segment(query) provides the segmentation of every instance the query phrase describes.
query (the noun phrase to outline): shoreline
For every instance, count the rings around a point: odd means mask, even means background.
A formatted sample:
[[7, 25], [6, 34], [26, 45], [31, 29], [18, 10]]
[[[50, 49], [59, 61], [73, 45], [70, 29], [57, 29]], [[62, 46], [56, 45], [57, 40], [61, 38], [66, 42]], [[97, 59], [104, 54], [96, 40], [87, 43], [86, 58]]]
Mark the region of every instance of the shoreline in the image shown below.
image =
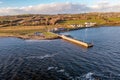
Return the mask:
[[15, 36], [0, 36], [0, 38], [10, 38], [8, 37], [12, 38], [16, 38], [26, 40], [51, 40], [58, 39], [62, 39], [58, 36], [59, 37], [55, 37], [53, 38], [54, 37], [48, 38], [33, 38], [27, 37]]
[[[9, 35], [7, 36], [8, 35], [2, 36], [0, 36], [0, 38], [9, 38], [10, 37], [17, 38], [25, 40], [48, 40], [61, 39], [58, 34], [64, 32], [62, 33], [72, 31], [85, 29], [88, 28], [94, 28], [107, 27], [111, 27], [113, 26], [108, 26], [102, 25], [104, 26], [100, 26], [88, 27], [76, 28], [64, 31], [61, 31], [57, 33], [51, 32], [49, 32], [55, 35], [56, 36], [51, 37], [47, 38], [49, 37], [44, 37], [36, 36], [32, 36], [32, 37], [24, 35]], [[120, 26], [114, 26], [116, 27], [120, 27]]]
[[[99, 26], [87, 27], [78, 28], [74, 29], [71, 29], [66, 31], [62, 31], [63, 33], [66, 32], [72, 31], [85, 29], [88, 28], [94, 28], [107, 27], [114, 27], [112, 26], [105, 25], [101, 25]], [[116, 27], [120, 27], [120, 26], [113, 26]], [[61, 33], [61, 32], [60, 31], [60, 33]]]

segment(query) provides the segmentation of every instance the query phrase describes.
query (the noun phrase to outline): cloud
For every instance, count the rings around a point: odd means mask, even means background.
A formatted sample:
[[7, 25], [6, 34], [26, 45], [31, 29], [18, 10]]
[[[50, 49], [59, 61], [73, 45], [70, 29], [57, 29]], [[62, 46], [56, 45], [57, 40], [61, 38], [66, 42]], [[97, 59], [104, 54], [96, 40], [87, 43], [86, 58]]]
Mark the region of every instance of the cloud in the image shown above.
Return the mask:
[[73, 14], [77, 13], [92, 12], [120, 12], [120, 6], [119, 4], [115, 4], [113, 5], [107, 2], [107, 0], [106, 1], [98, 3], [94, 5], [90, 6], [84, 4], [76, 3], [71, 3], [67, 2], [65, 3], [58, 3], [42, 4], [33, 6], [21, 7], [14, 7], [4, 8], [0, 8], [0, 15], [10, 15], [25, 14], [66, 14], [73, 13]]
[[119, 3], [117, 4], [111, 4], [106, 0], [107, 1], [100, 2], [95, 5], [91, 6], [90, 6], [92, 10], [92, 11], [97, 12], [120, 12], [120, 7]]

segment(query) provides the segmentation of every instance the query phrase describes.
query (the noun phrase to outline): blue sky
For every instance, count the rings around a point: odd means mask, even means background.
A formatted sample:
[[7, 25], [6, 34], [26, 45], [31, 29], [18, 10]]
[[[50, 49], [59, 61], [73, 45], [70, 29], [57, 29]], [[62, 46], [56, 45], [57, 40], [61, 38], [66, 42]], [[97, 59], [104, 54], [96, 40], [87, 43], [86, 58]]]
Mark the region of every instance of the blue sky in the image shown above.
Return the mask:
[[0, 0], [0, 15], [8, 15], [25, 14], [50, 14], [71, 13], [75, 13], [92, 12], [120, 12], [120, 0]]
[[0, 3], [0, 7], [19, 7], [26, 6], [35, 5], [42, 4], [55, 3], [64, 2], [62, 3], [67, 2], [76, 3], [80, 3], [90, 5], [96, 4], [97, 2], [108, 1], [110, 3], [114, 4], [118, 2], [120, 2], [120, 0], [0, 0], [1, 4]]
[[90, 1], [88, 0], [0, 0], [0, 2], [2, 2], [1, 6], [4, 7], [17, 7], [24, 6], [35, 5], [40, 4], [53, 3], [66, 2], [73, 2], [71, 3], [76, 2], [74, 3], [78, 2], [85, 3], [90, 3]]

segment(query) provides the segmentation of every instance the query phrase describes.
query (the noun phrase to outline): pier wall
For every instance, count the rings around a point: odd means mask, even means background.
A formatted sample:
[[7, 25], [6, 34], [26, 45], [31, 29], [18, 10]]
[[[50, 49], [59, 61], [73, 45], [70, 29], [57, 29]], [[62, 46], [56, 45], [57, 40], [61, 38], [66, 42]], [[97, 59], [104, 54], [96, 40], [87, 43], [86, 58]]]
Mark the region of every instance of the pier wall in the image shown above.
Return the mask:
[[94, 45], [81, 41], [68, 37], [64, 35], [59, 36], [63, 39], [71, 42], [85, 47], [88, 48], [93, 46]]

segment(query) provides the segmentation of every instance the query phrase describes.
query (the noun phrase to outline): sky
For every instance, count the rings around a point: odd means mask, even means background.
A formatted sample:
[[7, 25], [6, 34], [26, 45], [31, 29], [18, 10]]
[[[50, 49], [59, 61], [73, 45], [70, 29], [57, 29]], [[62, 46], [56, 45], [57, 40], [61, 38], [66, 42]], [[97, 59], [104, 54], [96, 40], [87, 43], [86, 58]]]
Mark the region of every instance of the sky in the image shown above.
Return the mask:
[[120, 0], [0, 0], [0, 16], [3, 15], [10, 15], [27, 14], [75, 14], [79, 13], [94, 12], [120, 12]]

